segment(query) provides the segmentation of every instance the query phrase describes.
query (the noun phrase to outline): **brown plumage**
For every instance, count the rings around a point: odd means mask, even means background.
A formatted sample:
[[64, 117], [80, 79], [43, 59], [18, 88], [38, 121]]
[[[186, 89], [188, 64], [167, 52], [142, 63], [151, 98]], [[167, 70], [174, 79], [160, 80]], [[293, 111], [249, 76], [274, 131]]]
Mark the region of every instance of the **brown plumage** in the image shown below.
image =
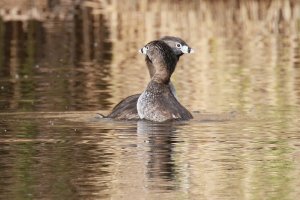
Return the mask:
[[[122, 120], [126, 119], [130, 120], [135, 119], [139, 119], [139, 117], [137, 111], [137, 102], [140, 95], [141, 94], [136, 94], [125, 98], [114, 107], [111, 113], [107, 115], [107, 118], [112, 118]], [[177, 37], [169, 36], [165, 36], [160, 39], [170, 46], [176, 55], [178, 60], [183, 53], [192, 53], [193, 51], [183, 40]], [[150, 75], [150, 79], [155, 73], [155, 69], [151, 61], [147, 55], [146, 54], [145, 60]], [[170, 81], [169, 86], [172, 92], [175, 96], [176, 98], [176, 94], [175, 88], [174, 88], [172, 83]], [[179, 45], [186, 48], [184, 49], [188, 51], [185, 51], [177, 46]]]
[[176, 55], [174, 52], [165, 42], [157, 40], [149, 43], [143, 48], [142, 47], [141, 52], [147, 55], [152, 63], [155, 69], [155, 73], [152, 78], [145, 90], [140, 96], [137, 103], [137, 109], [139, 117], [143, 119], [154, 121], [161, 122], [169, 120], [187, 120], [193, 118], [190, 112], [180, 104], [171, 91], [169, 86], [170, 78], [175, 69], [178, 60]]

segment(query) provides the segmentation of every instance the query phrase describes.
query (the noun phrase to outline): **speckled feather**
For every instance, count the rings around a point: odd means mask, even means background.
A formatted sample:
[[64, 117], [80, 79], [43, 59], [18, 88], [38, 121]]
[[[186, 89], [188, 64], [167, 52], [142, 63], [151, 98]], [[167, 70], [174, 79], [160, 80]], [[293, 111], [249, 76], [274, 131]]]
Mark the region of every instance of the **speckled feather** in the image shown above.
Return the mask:
[[185, 108], [181, 105], [171, 92], [170, 88], [166, 84], [160, 83], [154, 82], [156, 81], [151, 81], [148, 85], [146, 89], [140, 96], [138, 102], [138, 111], [140, 118], [160, 122], [170, 120], [187, 120], [193, 118], [190, 112]]

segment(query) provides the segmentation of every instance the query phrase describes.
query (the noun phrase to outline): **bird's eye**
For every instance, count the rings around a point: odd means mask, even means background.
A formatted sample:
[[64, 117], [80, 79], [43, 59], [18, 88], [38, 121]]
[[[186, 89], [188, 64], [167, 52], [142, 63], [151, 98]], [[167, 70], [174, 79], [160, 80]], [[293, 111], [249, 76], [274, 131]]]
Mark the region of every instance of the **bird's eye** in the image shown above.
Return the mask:
[[147, 49], [145, 50], [149, 50], [149, 47], [148, 46], [144, 47]]
[[176, 46], [177, 48], [181, 48], [182, 45], [179, 43], [177, 43]]

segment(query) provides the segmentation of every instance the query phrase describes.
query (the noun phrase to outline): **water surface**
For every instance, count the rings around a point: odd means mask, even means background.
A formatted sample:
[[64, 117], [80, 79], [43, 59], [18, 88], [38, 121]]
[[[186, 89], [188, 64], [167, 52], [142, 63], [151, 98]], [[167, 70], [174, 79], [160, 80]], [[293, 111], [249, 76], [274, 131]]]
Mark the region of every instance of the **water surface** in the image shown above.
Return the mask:
[[[13, 21], [0, 19], [0, 199], [281, 199], [297, 199], [300, 195], [300, 70], [299, 4], [292, 6], [271, 3], [268, 12], [263, 9], [256, 13], [255, 7], [240, 4], [237, 10], [230, 9], [232, 5], [221, 3], [205, 3], [199, 4], [194, 2], [178, 8], [165, 3], [150, 3], [132, 7], [128, 4], [102, 10], [98, 7], [75, 6], [73, 12], [65, 18], [53, 17], [46, 20]], [[172, 77], [180, 102], [193, 113], [195, 119], [185, 122], [156, 123], [143, 121], [118, 121], [100, 118], [98, 113], [107, 114], [123, 97], [142, 92], [149, 80], [143, 56], [136, 52], [147, 42], [165, 35], [181, 36], [197, 53], [182, 56]], [[216, 14], [218, 9], [225, 10], [224, 15]], [[142, 14], [140, 10], [148, 10], [147, 14]], [[265, 4], [260, 2], [259, 7], [264, 8]]]

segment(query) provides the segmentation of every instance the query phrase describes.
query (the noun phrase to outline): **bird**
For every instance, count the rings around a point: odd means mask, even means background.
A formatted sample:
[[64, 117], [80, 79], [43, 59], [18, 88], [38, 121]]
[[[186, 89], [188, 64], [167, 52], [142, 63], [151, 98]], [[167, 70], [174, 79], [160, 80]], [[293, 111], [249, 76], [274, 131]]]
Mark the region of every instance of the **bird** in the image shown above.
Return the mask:
[[173, 93], [172, 93], [170, 85], [169, 86], [171, 76], [175, 69], [178, 59], [177, 55], [174, 52], [170, 46], [163, 41], [159, 40], [154, 40], [145, 45], [141, 50], [140, 48], [140, 53], [146, 54], [153, 66], [155, 71], [151, 79], [143, 93], [139, 97], [137, 103], [138, 118], [158, 122], [162, 122], [170, 120], [188, 120], [193, 118], [192, 114], [183, 106], [179, 102]]
[[[106, 118], [110, 118], [120, 120], [135, 120], [139, 119], [138, 113], [137, 110], [137, 102], [140, 95], [141, 94], [135, 94], [130, 96], [129, 96], [124, 99], [118, 103], [106, 117]], [[194, 51], [185, 41], [178, 37], [172, 36], [165, 36], [159, 39], [160, 40], [164, 42], [171, 47], [177, 58], [177, 61], [183, 54], [190, 53], [194, 53]], [[145, 56], [145, 60], [149, 73], [151, 79], [154, 74], [155, 74], [155, 69], [151, 61], [147, 55]], [[169, 85], [172, 92], [176, 98], [176, 91], [174, 86], [173, 86], [172, 82], [169, 82]]]

